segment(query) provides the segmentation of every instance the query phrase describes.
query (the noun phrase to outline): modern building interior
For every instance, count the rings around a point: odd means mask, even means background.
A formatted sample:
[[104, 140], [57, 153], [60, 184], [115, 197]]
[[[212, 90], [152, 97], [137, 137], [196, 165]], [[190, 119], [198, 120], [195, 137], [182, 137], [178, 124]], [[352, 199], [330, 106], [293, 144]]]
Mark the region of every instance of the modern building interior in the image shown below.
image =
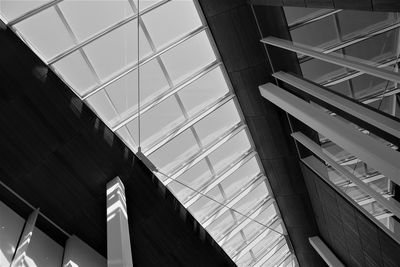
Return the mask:
[[258, 266], [275, 267], [363, 266], [400, 267], [400, 13], [400, 1], [392, 0], [0, 0], [0, 267], [203, 266]]

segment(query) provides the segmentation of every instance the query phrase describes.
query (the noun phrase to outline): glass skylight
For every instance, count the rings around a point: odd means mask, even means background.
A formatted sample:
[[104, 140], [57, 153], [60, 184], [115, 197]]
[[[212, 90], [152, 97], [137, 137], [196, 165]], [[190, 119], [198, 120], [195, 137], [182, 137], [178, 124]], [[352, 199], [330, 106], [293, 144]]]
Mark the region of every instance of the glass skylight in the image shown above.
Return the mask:
[[232, 89], [231, 85], [197, 1], [187, 0], [142, 1], [132, 0], [91, 0], [19, 1], [1, 1], [0, 11], [1, 17], [76, 94], [90, 106], [93, 110], [126, 144], [134, 152], [146, 156], [156, 167], [155, 174], [202, 225], [234, 261], [240, 266], [296, 266], [296, 260], [287, 243], [286, 232], [268, 182]]

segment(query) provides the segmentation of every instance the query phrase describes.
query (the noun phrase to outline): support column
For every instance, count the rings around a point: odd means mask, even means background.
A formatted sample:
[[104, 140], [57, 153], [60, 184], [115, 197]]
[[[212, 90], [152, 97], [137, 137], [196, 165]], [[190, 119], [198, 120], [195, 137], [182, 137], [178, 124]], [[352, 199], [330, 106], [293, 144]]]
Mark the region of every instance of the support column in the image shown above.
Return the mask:
[[39, 209], [35, 209], [30, 215], [26, 221], [24, 226], [23, 231], [16, 250], [11, 264], [11, 267], [20, 266], [25, 266], [24, 262], [25, 262], [26, 251], [27, 251], [30, 242], [33, 234], [33, 232], [37, 218], [39, 213]]
[[128, 267], [133, 266], [132, 259], [130, 240], [128, 220], [125, 193], [125, 189], [123, 183], [118, 176], [107, 184], [107, 259], [108, 267]]

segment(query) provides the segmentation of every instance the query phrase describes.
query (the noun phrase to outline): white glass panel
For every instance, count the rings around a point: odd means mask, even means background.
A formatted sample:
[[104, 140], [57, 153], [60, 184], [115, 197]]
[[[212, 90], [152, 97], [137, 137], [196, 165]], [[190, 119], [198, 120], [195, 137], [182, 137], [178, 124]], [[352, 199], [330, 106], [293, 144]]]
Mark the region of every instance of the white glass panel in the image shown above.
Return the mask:
[[47, 60], [70, 48], [74, 43], [69, 33], [54, 8], [47, 8], [47, 9], [17, 24], [15, 27], [42, 57]]
[[271, 205], [263, 211], [260, 215], [255, 218], [255, 220], [245, 227], [242, 230], [247, 240], [251, 240], [255, 238], [256, 236], [266, 229], [266, 225], [268, 225], [275, 216], [276, 218], [276, 210], [274, 205]]
[[134, 141], [131, 135], [131, 134], [126, 127], [122, 127], [116, 132], [125, 143], [131, 150], [136, 151], [137, 149], [137, 145]]
[[221, 195], [220, 191], [217, 187], [208, 192], [207, 195], [209, 197], [202, 196], [199, 200], [189, 207], [190, 212], [191, 212], [196, 219], [201, 223], [208, 219], [209, 218], [211, 213], [221, 206], [219, 203], [223, 203], [224, 200], [222, 195]]
[[241, 119], [239, 115], [236, 107], [232, 99], [231, 101], [226, 104], [213, 112], [194, 126], [195, 129], [204, 147], [208, 145], [218, 137], [229, 129], [235, 125], [240, 122]]
[[142, 16], [144, 22], [149, 32], [154, 43], [157, 48], [164, 46], [185, 35], [202, 25], [195, 6], [192, 1], [184, 1], [180, 0], [178, 1], [171, 1]]
[[332, 78], [333, 77], [346, 73], [346, 69], [334, 64], [332, 64], [319, 60], [315, 59], [307, 61], [301, 64], [301, 69], [304, 77], [311, 80], [318, 82], [320, 82], [328, 80]]
[[268, 267], [273, 266], [275, 266], [289, 251], [287, 244], [284, 244], [283, 246], [278, 249], [277, 250], [271, 257], [271, 258], [266, 261], [262, 266]]
[[[134, 20], [100, 38], [84, 47], [84, 49], [92, 63], [94, 68], [102, 80], [106, 80], [130, 66], [136, 65], [138, 59], [137, 54], [138, 50], [137, 31], [137, 20]], [[151, 49], [141, 29], [140, 31], [139, 37], [140, 43], [139, 51], [140, 55], [140, 59], [151, 53]]]
[[261, 171], [256, 159], [254, 158], [248, 162], [241, 167], [231, 175], [224, 180], [221, 184], [228, 199], [229, 198], [236, 194], [239, 190], [243, 190], [246, 184], [247, 184]]
[[147, 9], [159, 2], [161, 2], [161, 0], [134, 0], [134, 3], [137, 5], [139, 2], [139, 7], [140, 11]]
[[175, 167], [186, 160], [200, 150], [195, 139], [192, 133], [189, 129], [172, 140], [150, 155], [149, 158], [153, 163], [157, 167], [167, 174]]
[[216, 58], [206, 33], [203, 30], [203, 32], [193, 37], [174, 48], [163, 54], [161, 57], [171, 77], [172, 81], [176, 84], [183, 80], [197, 71], [203, 68], [215, 60]]
[[133, 12], [127, 0], [79, 0], [81, 1], [73, 0], [65, 0], [58, 4], [71, 28], [75, 34], [78, 40], [83, 40], [99, 32], [133, 14]]
[[30, 0], [1, 0], [0, 3], [0, 13], [9, 21], [10, 21], [17, 18], [30, 11], [41, 6], [46, 3], [50, 1], [48, 0], [34, 0], [36, 1]]
[[251, 252], [247, 252], [246, 254], [241, 257], [237, 262], [236, 260], [236, 264], [241, 267], [243, 266], [244, 267], [250, 266], [251, 263], [253, 259], [250, 253]]
[[105, 90], [101, 90], [87, 99], [87, 102], [93, 107], [97, 114], [103, 121], [109, 125], [110, 125], [110, 121], [112, 121], [118, 115], [110, 99], [107, 95]]
[[237, 203], [232, 208], [242, 214], [246, 214], [250, 211], [255, 208], [257, 204], [258, 204], [269, 196], [269, 192], [265, 183], [266, 182], [263, 182], [254, 189]]
[[235, 220], [232, 216], [232, 214], [230, 210], [229, 210], [225, 212], [207, 227], [207, 231], [212, 235], [215, 240], [218, 240], [226, 231], [226, 230], [230, 228], [236, 224]]
[[232, 257], [239, 249], [245, 242], [245, 241], [240, 233], [237, 234], [224, 244], [222, 246], [225, 251], [228, 255]]
[[[184, 121], [184, 117], [178, 104], [175, 98], [172, 96], [167, 99], [156, 106], [147, 112], [141, 115], [141, 122], [140, 126], [141, 136], [141, 146], [145, 148], [152, 144], [161, 137], [177, 126], [180, 123]], [[133, 137], [138, 142], [138, 128], [137, 120], [135, 120], [126, 125], [131, 132], [135, 133]]]
[[182, 90], [178, 93], [189, 116], [191, 116], [208, 106], [229, 92], [229, 89], [226, 82], [222, 72], [221, 68], [216, 68], [194, 82], [187, 86]]
[[278, 226], [273, 228], [275, 231], [268, 229], [264, 230], [268, 232], [267, 236], [254, 246], [252, 250], [256, 258], [260, 258], [264, 252], [265, 253], [271, 251], [271, 250], [276, 243], [282, 236], [280, 233], [284, 232], [280, 224]]
[[217, 149], [213, 153], [208, 156], [213, 166], [216, 173], [218, 173], [224, 169], [251, 148], [251, 145], [248, 136], [244, 130], [230, 139]]
[[[191, 188], [195, 190], [199, 190], [207, 181], [209, 181], [212, 176], [212, 174], [205, 160], [202, 160], [177, 178], [178, 181], [185, 185], [187, 185]], [[180, 188], [180, 190], [177, 190], [176, 185], [179, 183], [172, 183], [169, 187], [174, 191], [180, 201], [184, 203], [192, 196], [197, 193], [189, 188]]]
[[79, 51], [77, 51], [64, 58], [53, 65], [55, 69], [65, 81], [68, 84], [81, 96], [90, 91], [90, 88], [93, 88], [97, 84], [96, 80], [84, 59]]

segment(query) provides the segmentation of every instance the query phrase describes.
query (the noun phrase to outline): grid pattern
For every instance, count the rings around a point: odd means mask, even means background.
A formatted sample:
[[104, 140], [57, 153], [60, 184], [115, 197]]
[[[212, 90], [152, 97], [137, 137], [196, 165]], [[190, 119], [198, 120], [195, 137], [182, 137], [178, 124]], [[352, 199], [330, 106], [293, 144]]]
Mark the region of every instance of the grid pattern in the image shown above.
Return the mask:
[[[313, 46], [319, 48], [322, 53], [339, 53], [345, 57], [349, 56], [365, 61], [374, 66], [398, 72], [398, 67], [400, 51], [399, 33], [400, 25], [399, 15], [395, 13], [348, 11], [319, 10], [317, 9], [285, 8], [285, 12], [288, 22], [291, 27], [291, 36], [294, 42]], [[399, 118], [400, 101], [398, 84], [302, 55], [298, 55], [303, 76], [332, 90], [368, 105], [391, 116]], [[320, 142], [323, 149], [330, 157], [387, 199], [391, 199], [394, 195], [392, 182], [386, 177], [320, 134]], [[397, 221], [392, 213], [350, 181], [345, 178], [332, 167], [328, 166], [328, 173], [329, 179], [367, 211], [396, 235]], [[398, 147], [384, 140], [355, 124], [351, 124], [356, 129], [380, 141], [385, 145], [397, 151]], [[324, 110], [344, 122], [349, 122], [328, 110]], [[325, 32], [317, 36], [313, 32]]]
[[285, 229], [258, 156], [247, 128], [227, 75], [197, 2], [179, 0], [173, 1], [95, 0], [91, 1], [58, 0], [54, 1], [3, 1], [0, 10], [2, 20], [16, 32], [59, 76], [129, 146], [132, 151], [143, 155], [157, 167], [155, 174], [183, 204], [233, 260], [240, 266], [297, 266], [297, 260], [289, 248]]

